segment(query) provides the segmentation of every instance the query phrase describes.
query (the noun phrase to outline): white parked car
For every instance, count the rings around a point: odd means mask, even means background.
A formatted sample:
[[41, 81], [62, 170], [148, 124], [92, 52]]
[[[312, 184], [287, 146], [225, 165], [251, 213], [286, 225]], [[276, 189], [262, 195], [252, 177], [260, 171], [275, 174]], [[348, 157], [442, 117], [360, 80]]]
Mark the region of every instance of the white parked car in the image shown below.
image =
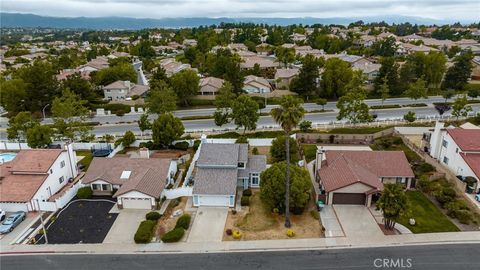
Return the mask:
[[4, 220], [6, 216], [6, 212], [1, 209], [0, 210], [0, 221], [3, 221]]

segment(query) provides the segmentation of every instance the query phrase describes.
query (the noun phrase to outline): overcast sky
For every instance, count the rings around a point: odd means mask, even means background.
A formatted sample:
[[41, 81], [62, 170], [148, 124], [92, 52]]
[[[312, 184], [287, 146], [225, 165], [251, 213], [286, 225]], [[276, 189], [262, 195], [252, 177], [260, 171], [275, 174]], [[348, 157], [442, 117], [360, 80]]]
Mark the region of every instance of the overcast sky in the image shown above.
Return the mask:
[[1, 0], [1, 11], [9, 12], [31, 13], [41, 15], [67, 17], [85, 16], [90, 17], [116, 16], [142, 18], [189, 17], [318, 17], [324, 18], [333, 17], [356, 17], [400, 15], [405, 16], [414, 16], [434, 19], [449, 20], [463, 20], [476, 21], [480, 20], [480, 0], [350, 0]]

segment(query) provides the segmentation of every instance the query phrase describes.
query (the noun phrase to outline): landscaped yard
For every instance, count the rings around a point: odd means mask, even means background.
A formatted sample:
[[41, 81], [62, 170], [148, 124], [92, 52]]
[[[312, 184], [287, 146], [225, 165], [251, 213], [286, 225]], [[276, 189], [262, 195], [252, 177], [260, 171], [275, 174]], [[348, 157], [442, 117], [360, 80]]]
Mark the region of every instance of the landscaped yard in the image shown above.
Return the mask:
[[317, 146], [313, 144], [303, 144], [301, 145], [302, 147], [304, 152], [305, 158], [307, 162], [308, 163], [313, 160], [315, 160], [316, 156]]
[[[260, 198], [260, 192], [256, 191], [251, 197], [249, 207], [242, 207], [242, 210], [235, 214], [230, 211], [228, 215], [224, 232], [223, 241], [234, 240], [233, 237], [226, 234], [226, 229], [236, 230], [240, 231], [242, 235], [242, 240], [282, 239], [290, 238], [286, 234], [287, 230], [284, 226], [284, 216], [280, 214], [276, 214], [269, 211], [263, 204]], [[292, 230], [296, 233], [294, 238], [314, 238], [323, 237], [320, 221], [311, 216], [310, 210], [316, 208], [311, 201], [306, 210], [300, 215], [295, 215], [291, 214]]]
[[86, 171], [88, 168], [90, 164], [93, 159], [93, 155], [92, 155], [91, 151], [85, 150], [77, 150], [76, 153], [77, 156], [82, 156], [83, 158], [78, 162], [86, 167], [83, 169]]
[[[60, 213], [57, 213], [51, 226], [49, 221], [46, 225], [49, 244], [64, 244], [87, 243], [102, 243], [118, 215], [109, 213], [115, 203], [114, 202], [100, 201], [96, 200], [94, 201], [76, 201], [72, 203]], [[44, 237], [37, 243], [44, 243]], [[40, 235], [37, 235], [36, 239], [40, 239]]]
[[[455, 232], [460, 230], [449, 220], [449, 218], [442, 213], [421, 191], [407, 191], [406, 193], [408, 200], [410, 209], [408, 214], [399, 221], [399, 223], [409, 228], [414, 233], [450, 232]], [[414, 218], [416, 221], [416, 225], [412, 226], [408, 223], [410, 218]]]
[[[180, 210], [184, 211], [187, 201], [187, 197], [181, 197], [181, 199], [175, 199], [170, 201], [170, 204], [164, 214], [158, 221], [156, 229], [155, 236], [159, 239], [166, 233], [174, 228], [179, 217], [171, 217], [171, 216], [175, 211]], [[186, 232], [184, 237], [183, 238], [184, 240], [187, 239], [188, 234]]]

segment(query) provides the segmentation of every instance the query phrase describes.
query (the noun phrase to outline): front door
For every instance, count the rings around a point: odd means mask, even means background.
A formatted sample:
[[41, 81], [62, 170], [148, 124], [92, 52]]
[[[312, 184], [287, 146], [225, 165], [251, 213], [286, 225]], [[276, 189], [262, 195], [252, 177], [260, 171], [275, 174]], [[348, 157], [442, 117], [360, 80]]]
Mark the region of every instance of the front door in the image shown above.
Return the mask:
[[243, 186], [244, 189], [248, 189], [249, 187], [249, 178], [244, 178], [243, 181], [244, 185]]

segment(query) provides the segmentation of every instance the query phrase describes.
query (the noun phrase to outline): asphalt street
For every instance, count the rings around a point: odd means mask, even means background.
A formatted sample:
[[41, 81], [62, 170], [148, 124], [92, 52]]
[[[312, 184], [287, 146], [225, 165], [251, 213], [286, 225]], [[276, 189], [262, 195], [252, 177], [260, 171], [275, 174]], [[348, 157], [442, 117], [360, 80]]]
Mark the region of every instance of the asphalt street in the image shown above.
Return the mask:
[[218, 270], [255, 269], [307, 269], [311, 270], [322, 269], [416, 269], [425, 270], [480, 269], [480, 262], [477, 255], [480, 250], [480, 244], [457, 244], [453, 245], [433, 245], [346, 249], [299, 251], [258, 252], [238, 253], [183, 254], [148, 254], [112, 255], [46, 255], [4, 256], [0, 257], [0, 269], [5, 270], [29, 270], [33, 269], [48, 270], [75, 270], [80, 269], [97, 270], [116, 269], [114, 270], [153, 269], [205, 269]]

